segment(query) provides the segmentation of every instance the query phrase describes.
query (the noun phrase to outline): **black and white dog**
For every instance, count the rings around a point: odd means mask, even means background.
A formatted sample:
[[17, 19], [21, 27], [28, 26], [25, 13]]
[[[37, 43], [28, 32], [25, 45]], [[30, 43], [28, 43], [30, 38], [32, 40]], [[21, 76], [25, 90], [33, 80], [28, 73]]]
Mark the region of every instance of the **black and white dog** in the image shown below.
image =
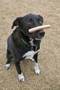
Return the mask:
[[18, 79], [22, 81], [24, 81], [24, 76], [21, 70], [20, 65], [20, 61], [25, 59], [29, 59], [33, 61], [34, 63], [34, 70], [36, 74], [39, 74], [40, 72], [40, 70], [37, 59], [38, 53], [35, 53], [35, 51], [37, 51], [40, 47], [40, 45], [42, 37], [44, 37], [45, 33], [42, 29], [40, 33], [40, 31], [37, 31], [33, 33], [29, 33], [28, 30], [31, 28], [42, 25], [43, 23], [43, 17], [39, 15], [31, 14], [27, 14], [29, 15], [26, 15], [22, 17], [17, 17], [16, 20], [15, 19], [12, 26], [12, 30], [13, 29], [15, 25], [16, 27], [12, 34], [8, 37], [7, 44], [7, 61], [5, 66], [8, 70], [10, 68], [11, 64], [15, 64], [17, 72], [18, 72]]

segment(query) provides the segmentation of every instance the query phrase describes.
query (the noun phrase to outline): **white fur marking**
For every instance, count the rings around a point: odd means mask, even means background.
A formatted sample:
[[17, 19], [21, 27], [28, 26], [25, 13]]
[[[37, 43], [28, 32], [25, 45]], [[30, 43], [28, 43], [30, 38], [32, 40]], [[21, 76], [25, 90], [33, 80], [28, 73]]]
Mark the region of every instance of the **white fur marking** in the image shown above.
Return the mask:
[[35, 43], [34, 45], [33, 40], [34, 39], [30, 38], [30, 42], [31, 46], [35, 46]]
[[32, 51], [29, 51], [23, 55], [23, 58], [28, 59], [32, 59], [30, 60], [34, 61], [34, 58], [33, 58], [35, 54], [39, 52], [40, 50], [40, 49], [36, 51], [30, 50]]
[[40, 73], [40, 69], [38, 63], [35, 63], [34, 68], [36, 74], [39, 74]]
[[31, 50], [32, 51], [29, 51], [22, 56], [26, 58], [24, 59], [32, 59], [30, 60], [34, 61], [33, 56], [35, 55], [35, 51]]
[[10, 66], [10, 64], [6, 64], [5, 67], [7, 70]]
[[19, 74], [18, 75], [18, 80], [20, 81], [24, 81], [25, 79], [23, 73]]

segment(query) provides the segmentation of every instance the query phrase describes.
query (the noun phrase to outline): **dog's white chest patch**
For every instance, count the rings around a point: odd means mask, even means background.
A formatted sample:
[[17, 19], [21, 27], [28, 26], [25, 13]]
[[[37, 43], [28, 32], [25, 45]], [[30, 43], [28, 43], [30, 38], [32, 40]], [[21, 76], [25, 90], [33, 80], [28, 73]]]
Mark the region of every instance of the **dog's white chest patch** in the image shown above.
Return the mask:
[[35, 60], [33, 58], [36, 53], [36, 52], [32, 50], [30, 51], [29, 51], [22, 56], [26, 58], [24, 59], [31, 59], [33, 61]]

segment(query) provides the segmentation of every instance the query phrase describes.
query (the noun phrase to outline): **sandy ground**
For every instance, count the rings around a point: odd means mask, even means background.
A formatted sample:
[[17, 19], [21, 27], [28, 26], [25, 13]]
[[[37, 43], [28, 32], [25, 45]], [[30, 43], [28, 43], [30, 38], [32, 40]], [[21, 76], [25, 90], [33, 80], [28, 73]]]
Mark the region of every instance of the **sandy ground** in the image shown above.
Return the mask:
[[[60, 90], [60, 0], [0, 0], [0, 90]], [[5, 70], [4, 65], [6, 61], [6, 45], [7, 47], [6, 42], [8, 37], [12, 32], [14, 30], [11, 30], [11, 26], [13, 21], [17, 16], [21, 16], [26, 14], [28, 13], [32, 13], [41, 14], [44, 18], [44, 24], [50, 24], [51, 26], [51, 28], [47, 30], [46, 29], [46, 34], [44, 39], [42, 40], [41, 47], [41, 51], [39, 53], [39, 58], [38, 56], [39, 63], [41, 70], [41, 74], [39, 76], [35, 75], [35, 74], [32, 69], [32, 63], [30, 61], [22, 62], [22, 65], [21, 66], [25, 76], [26, 80], [23, 82], [18, 82], [17, 77], [17, 73], [14, 66], [12, 67], [11, 68], [9, 71]]]

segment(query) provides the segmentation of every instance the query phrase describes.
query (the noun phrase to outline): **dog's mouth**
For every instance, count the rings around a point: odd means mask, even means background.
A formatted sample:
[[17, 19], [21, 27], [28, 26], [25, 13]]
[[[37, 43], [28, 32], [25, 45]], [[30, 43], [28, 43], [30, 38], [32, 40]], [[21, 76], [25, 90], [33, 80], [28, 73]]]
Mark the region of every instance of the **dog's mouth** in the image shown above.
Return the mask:
[[29, 38], [31, 38], [35, 40], [40, 40], [44, 37], [45, 33], [42, 29], [40, 32], [31, 33], [29, 34]]
[[[31, 38], [35, 40], [41, 40], [44, 37], [45, 33], [43, 30], [37, 31], [36, 32], [33, 32], [31, 33], [29, 32], [29, 29], [34, 28], [34, 27], [37, 27], [37, 26], [34, 26], [30, 24], [27, 24], [25, 25], [24, 30], [25, 30], [25, 33], [28, 36], [28, 38]], [[39, 25], [38, 26], [39, 26]]]
[[39, 34], [38, 32], [37, 38], [36, 36], [35, 40], [40, 40], [44, 37], [45, 33], [46, 32], [41, 32]]

